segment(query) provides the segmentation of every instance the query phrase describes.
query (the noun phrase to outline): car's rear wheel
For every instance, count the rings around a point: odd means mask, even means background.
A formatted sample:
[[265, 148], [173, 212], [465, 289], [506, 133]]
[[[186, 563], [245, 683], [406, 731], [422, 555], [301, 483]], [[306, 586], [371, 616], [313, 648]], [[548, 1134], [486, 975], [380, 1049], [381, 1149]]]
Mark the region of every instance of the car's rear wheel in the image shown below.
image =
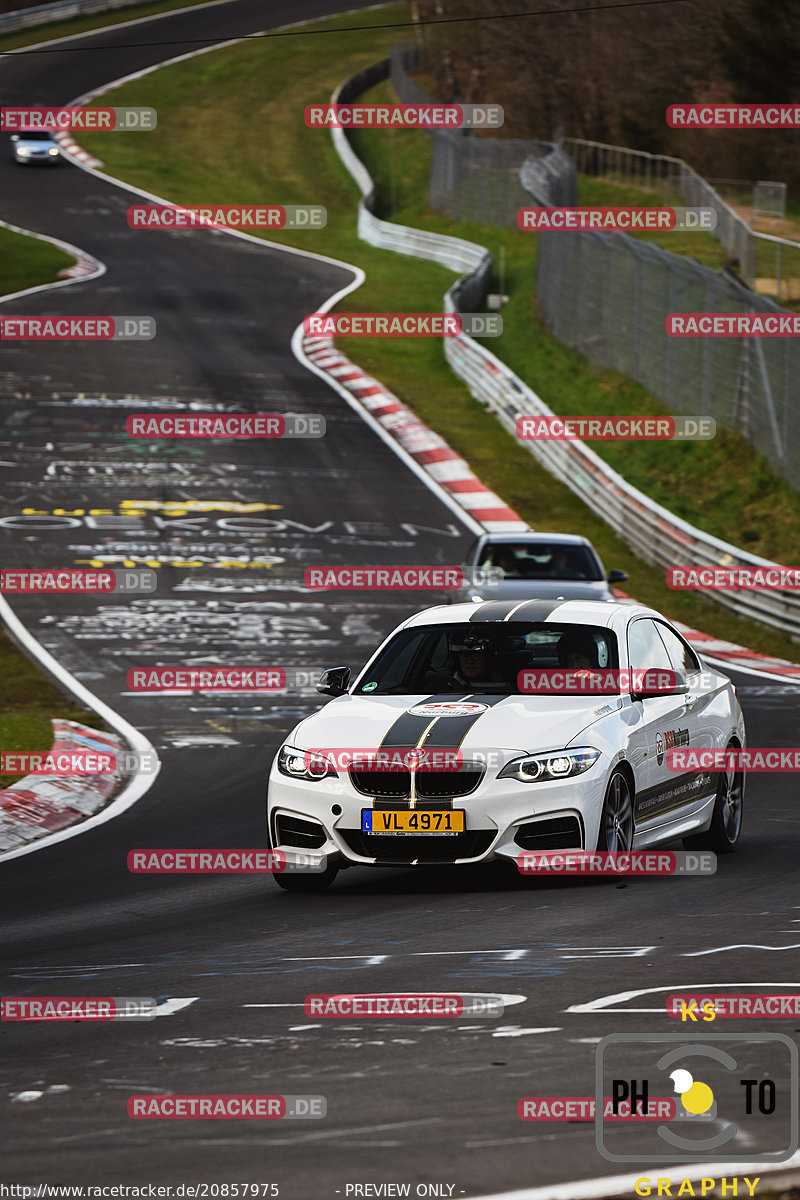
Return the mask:
[[287, 871], [273, 873], [273, 877], [278, 886], [289, 892], [300, 893], [322, 893], [328, 889], [338, 874], [338, 869], [334, 867], [328, 867], [324, 872], [310, 873]]
[[632, 787], [625, 772], [621, 770], [615, 770], [610, 777], [607, 787], [603, 808], [598, 839], [598, 849], [617, 852], [630, 850], [633, 842], [634, 828]]
[[[743, 815], [743, 798], [744, 784], [742, 772], [727, 770], [720, 773], [710, 828], [703, 833], [682, 838], [684, 847], [688, 850], [711, 850], [718, 854], [733, 852], [741, 834]], [[729, 742], [727, 749], [740, 749], [735, 742]]]

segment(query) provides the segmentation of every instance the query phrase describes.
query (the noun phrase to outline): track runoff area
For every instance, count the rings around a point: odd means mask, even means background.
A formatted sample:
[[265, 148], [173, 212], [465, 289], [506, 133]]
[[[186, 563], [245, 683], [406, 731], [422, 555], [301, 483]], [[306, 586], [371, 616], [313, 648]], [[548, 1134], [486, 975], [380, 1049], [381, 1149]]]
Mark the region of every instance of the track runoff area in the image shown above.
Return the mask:
[[[355, 863], [328, 890], [311, 811], [285, 809], [265, 839], [264, 796], [268, 767], [302, 720], [335, 719], [338, 676], [323, 697], [314, 687], [323, 668], [346, 662], [357, 672], [393, 628], [430, 604], [475, 591], [469, 545], [499, 503], [476, 481], [463, 505], [446, 486], [455, 456], [433, 439], [430, 475], [369, 418], [290, 357], [292, 332], [314, 316], [313, 336], [327, 336], [325, 303], [354, 279], [348, 267], [312, 252], [324, 196], [305, 214], [271, 203], [263, 220], [236, 203], [191, 211], [140, 195], [166, 217], [126, 219], [131, 197], [95, 168], [38, 174], [4, 161], [3, 219], [75, 244], [107, 281], [21, 297], [0, 305], [12, 371], [3, 385], [3, 613], [16, 639], [115, 733], [71, 728], [69, 740], [9, 754], [3, 769], [27, 768], [24, 788], [3, 795], [4, 826], [45, 835], [8, 845], [0, 873], [9, 952], [2, 982], [7, 1160], [2, 1194], [110, 1196], [496, 1196], [533, 1197], [762, 1195], [789, 1180], [797, 1165], [796, 930], [792, 740], [800, 715], [796, 685], [733, 670], [748, 746], [694, 742], [693, 703], [677, 668], [637, 705], [656, 714], [639, 749], [653, 769], [640, 801], [668, 816], [681, 809], [680, 772], [666, 785], [656, 769], [692, 750], [715, 823], [711, 848], [668, 841], [626, 847], [624, 802], [601, 827], [605, 793], [584, 811], [572, 809], [593, 748], [572, 756], [556, 727], [536, 756], [524, 740], [500, 763], [513, 708], [538, 723], [591, 701], [592, 712], [623, 703], [614, 661], [526, 666], [535, 683], [507, 697], [473, 672], [486, 647], [460, 628], [453, 648], [456, 690], [444, 676], [411, 703], [362, 682], [362, 721], [389, 707], [392, 720], [348, 746], [345, 727], [284, 754], [285, 778], [339, 804], [334, 781], [358, 779], [373, 795], [359, 803], [384, 834], [354, 829]], [[262, 5], [231, 0], [58, 43], [59, 55], [6, 58], [9, 103], [21, 109], [104, 87], [111, 71], [96, 49], [113, 46], [114, 72], [131, 75], [183, 52], [193, 37], [210, 45], [263, 29]], [[506, 788], [544, 797], [560, 787], [581, 837], [530, 843], [502, 861], [452, 866], [464, 775], [513, 768]], [[466, 324], [420, 313], [397, 330], [398, 314], [368, 314], [338, 335], [460, 336]], [[527, 605], [529, 625], [545, 632], [555, 603], [486, 593], [461, 625], [490, 630]], [[302, 255], [240, 240], [255, 225], [308, 229]], [[723, 853], [725, 827], [740, 774], [747, 773], [747, 817], [735, 855]], [[702, 417], [691, 427], [631, 425], [621, 436], [713, 437]], [[676, 575], [674, 587], [775, 587], [765, 571], [756, 581]], [[497, 113], [456, 105], [441, 127], [496, 127]], [[106, 807], [88, 816], [80, 801], [100, 778], [110, 781]], [[348, 127], [348, 112], [324, 105], [306, 123]], [[405, 108], [387, 113], [351, 127], [410, 126]], [[369, 867], [369, 836], [378, 836], [394, 866]], [[208, 338], [209, 311], [236, 312], [222, 334]], [[727, 685], [694, 679], [712, 710]], [[687, 315], [675, 336], [718, 335]], [[587, 436], [565, 425], [520, 436]], [[297, 7], [276, 5], [269, 22], [297, 20]], [[326, 16], [335, 6], [306, 4], [302, 17]], [[176, 322], [175, 295], [194, 298]]]

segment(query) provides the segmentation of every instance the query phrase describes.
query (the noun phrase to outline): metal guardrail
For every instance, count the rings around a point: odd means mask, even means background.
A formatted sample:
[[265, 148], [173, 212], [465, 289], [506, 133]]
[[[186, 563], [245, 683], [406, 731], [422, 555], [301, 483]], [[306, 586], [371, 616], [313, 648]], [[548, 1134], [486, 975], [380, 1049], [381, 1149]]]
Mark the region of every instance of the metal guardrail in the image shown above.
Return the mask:
[[23, 9], [8, 13], [0, 14], [0, 34], [39, 26], [84, 15], [91, 15], [149, 3], [152, 0], [55, 0], [55, 2], [31, 8]]
[[[630, 485], [582, 441], [526, 441], [521, 442], [550, 474], [567, 486], [609, 524], [645, 563], [664, 568], [675, 565], [776, 566], [772, 561], [755, 556], [689, 525]], [[489, 251], [475, 243], [387, 222], [374, 215], [374, 183], [362, 161], [356, 156], [343, 129], [331, 129], [334, 146], [362, 192], [358, 213], [358, 235], [372, 246], [430, 260], [466, 273], [444, 295], [444, 311], [474, 310], [488, 288], [492, 260]], [[516, 434], [516, 418], [521, 415], [553, 415], [544, 401], [491, 352], [467, 335], [443, 339], [445, 355], [455, 374], [467, 384], [473, 396], [495, 413], [511, 434]], [[800, 640], [800, 597], [791, 593], [753, 592], [708, 592], [707, 596], [736, 613], [788, 634], [794, 640]], [[332, 103], [345, 103], [389, 76], [389, 60], [384, 60], [342, 83], [332, 97]]]

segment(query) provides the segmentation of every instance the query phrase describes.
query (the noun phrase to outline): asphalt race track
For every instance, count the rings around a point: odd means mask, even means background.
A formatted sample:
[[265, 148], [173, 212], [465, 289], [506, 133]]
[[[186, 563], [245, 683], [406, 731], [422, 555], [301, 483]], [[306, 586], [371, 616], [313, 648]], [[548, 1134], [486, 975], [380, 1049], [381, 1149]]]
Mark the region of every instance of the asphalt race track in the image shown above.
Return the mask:
[[[148, 256], [124, 221], [129, 195], [78, 169], [64, 168], [47, 178], [0, 160], [0, 218], [69, 241], [105, 263], [99, 279], [9, 303], [4, 312], [152, 314], [159, 334], [151, 343], [5, 345], [0, 370], [0, 551], [5, 567], [159, 561], [159, 591], [138, 598], [18, 597], [11, 604], [33, 634], [76, 676], [152, 740], [164, 765], [145, 797], [114, 821], [1, 866], [0, 895], [5, 928], [2, 994], [140, 996], [183, 1000], [151, 1022], [5, 1025], [0, 1070], [7, 1178], [20, 1183], [277, 1183], [288, 1200], [343, 1196], [348, 1183], [452, 1184], [454, 1197], [616, 1174], [623, 1168], [598, 1156], [592, 1123], [524, 1124], [515, 1112], [522, 1095], [593, 1095], [595, 1042], [609, 1033], [677, 1031], [662, 1012], [566, 1011], [623, 991], [792, 980], [800, 929], [793, 832], [798, 792], [791, 774], [750, 777], [743, 842], [713, 877], [529, 882], [504, 869], [346, 871], [323, 897], [287, 895], [259, 876], [133, 876], [125, 869], [128, 850], [141, 847], [262, 847], [267, 766], [290, 727], [323, 702], [310, 685], [283, 697], [203, 700], [129, 694], [126, 669], [155, 662], [306, 667], [361, 663], [379, 638], [429, 596], [302, 594], [249, 563], [277, 556], [293, 568], [309, 563], [460, 563], [473, 534], [333, 392], [296, 362], [288, 346], [296, 324], [350, 277], [335, 267], [207, 231], [147, 232]], [[336, 11], [336, 2], [237, 1], [117, 31], [74, 43], [69, 53], [7, 56], [1, 66], [3, 103], [58, 103], [193, 46], [133, 44], [232, 36]], [[126, 414], [164, 407], [320, 413], [327, 419], [325, 438], [275, 443], [132, 443], [123, 430]], [[302, 1010], [307, 992], [452, 991], [500, 992], [515, 999], [502, 1019], [313, 1021]], [[328, 1116], [322, 1121], [133, 1122], [125, 1112], [129, 1094], [286, 1093], [326, 1096]], [[791, 746], [800, 725], [800, 688], [736, 674], [752, 746]], [[656, 1009], [666, 992], [612, 1003], [611, 1008]], [[749, 1022], [732, 1020], [724, 1028], [747, 1033]]]

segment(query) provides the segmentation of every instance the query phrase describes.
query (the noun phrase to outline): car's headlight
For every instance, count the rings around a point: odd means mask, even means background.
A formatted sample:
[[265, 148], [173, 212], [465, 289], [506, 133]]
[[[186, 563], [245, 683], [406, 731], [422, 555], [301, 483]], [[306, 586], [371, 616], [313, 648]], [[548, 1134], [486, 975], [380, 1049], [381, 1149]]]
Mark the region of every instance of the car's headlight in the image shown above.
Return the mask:
[[17, 148], [16, 153], [21, 157], [26, 157], [30, 156], [32, 152], [30, 148], [22, 146]]
[[321, 755], [309, 755], [305, 752], [285, 744], [281, 749], [278, 758], [278, 768], [281, 773], [292, 778], [313, 782], [319, 781], [327, 777], [338, 777], [338, 773], [328, 759]]
[[579, 748], [533, 755], [510, 762], [499, 773], [498, 778], [512, 778], [518, 781], [527, 783], [559, 780], [579, 775], [588, 770], [600, 756], [600, 751], [590, 747]]
[[58, 148], [54, 147], [48, 150], [48, 154], [52, 156], [56, 156], [60, 153], [59, 152]]

